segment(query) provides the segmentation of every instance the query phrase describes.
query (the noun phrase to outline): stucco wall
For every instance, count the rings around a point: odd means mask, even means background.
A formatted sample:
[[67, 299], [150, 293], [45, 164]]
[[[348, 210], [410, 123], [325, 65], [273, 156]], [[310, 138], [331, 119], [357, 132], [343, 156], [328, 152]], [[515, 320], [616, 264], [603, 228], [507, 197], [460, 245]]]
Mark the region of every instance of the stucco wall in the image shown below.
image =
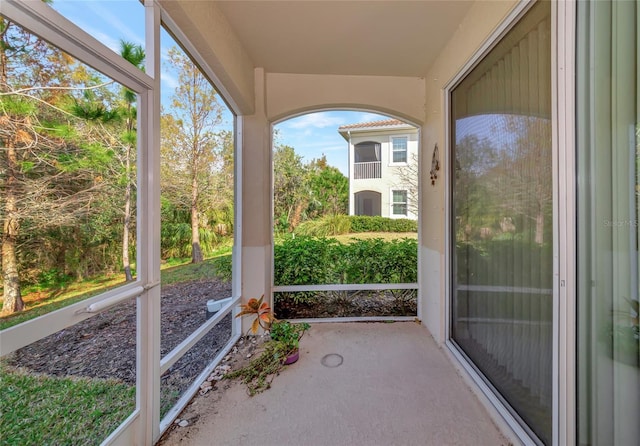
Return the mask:
[[[445, 208], [446, 176], [449, 168], [446, 164], [447, 147], [445, 145], [446, 125], [444, 88], [472, 57], [518, 2], [514, 1], [478, 1], [472, 7], [461, 23], [457, 31], [435, 61], [425, 78], [425, 123], [422, 129], [422, 153], [421, 160], [422, 182], [422, 225], [420, 279], [422, 283], [422, 290], [420, 306], [423, 321], [437, 341], [442, 342], [446, 339], [445, 332], [446, 287], [445, 256], [446, 234], [445, 221], [446, 217]], [[437, 142], [439, 149], [440, 170], [436, 184], [432, 187], [429, 177], [434, 146]]]
[[268, 120], [274, 122], [307, 112], [325, 109], [363, 109], [377, 111], [418, 124], [424, 123], [424, 79], [420, 78], [377, 76], [308, 75], [280, 73], [268, 73], [266, 77], [266, 107]]

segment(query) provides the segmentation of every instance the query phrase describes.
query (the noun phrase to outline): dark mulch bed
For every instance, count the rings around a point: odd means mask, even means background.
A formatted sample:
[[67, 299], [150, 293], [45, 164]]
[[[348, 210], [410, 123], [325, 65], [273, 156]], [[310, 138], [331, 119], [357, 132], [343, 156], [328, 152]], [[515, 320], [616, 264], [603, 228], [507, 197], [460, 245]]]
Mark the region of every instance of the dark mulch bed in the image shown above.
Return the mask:
[[[23, 368], [32, 372], [58, 376], [79, 376], [120, 380], [134, 386], [136, 378], [136, 301], [132, 300], [118, 305], [113, 308], [38, 341], [9, 355], [5, 363], [10, 366]], [[231, 296], [231, 284], [215, 279], [164, 286], [161, 293], [161, 356], [166, 355], [206, 320], [206, 302], [210, 299], [217, 300]], [[227, 342], [231, 334], [231, 319], [229, 315], [221, 321], [182, 358], [161, 377], [161, 385], [164, 413], [189, 386], [195, 378]]]
[[276, 317], [283, 319], [297, 319], [347, 317], [385, 316], [417, 316], [417, 290], [381, 290], [379, 291], [331, 291], [321, 292], [287, 293], [283, 292], [275, 294], [275, 301]]

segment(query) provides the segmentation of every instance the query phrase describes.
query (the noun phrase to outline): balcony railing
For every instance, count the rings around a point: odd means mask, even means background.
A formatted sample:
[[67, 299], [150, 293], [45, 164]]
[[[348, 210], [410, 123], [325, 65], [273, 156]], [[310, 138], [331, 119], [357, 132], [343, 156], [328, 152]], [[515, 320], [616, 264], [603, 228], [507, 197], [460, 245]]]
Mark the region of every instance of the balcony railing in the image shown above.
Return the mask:
[[381, 161], [375, 161], [373, 162], [358, 162], [354, 163], [354, 179], [362, 179], [381, 178]]

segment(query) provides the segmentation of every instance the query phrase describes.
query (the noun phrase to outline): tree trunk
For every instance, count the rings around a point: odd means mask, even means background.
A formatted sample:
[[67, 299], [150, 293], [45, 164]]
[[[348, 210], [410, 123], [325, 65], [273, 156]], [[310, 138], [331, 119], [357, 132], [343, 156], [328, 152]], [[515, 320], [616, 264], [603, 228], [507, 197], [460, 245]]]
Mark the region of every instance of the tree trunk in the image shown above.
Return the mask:
[[535, 241], [535, 243], [542, 245], [544, 241], [544, 233], [543, 235], [544, 227], [544, 213], [542, 209], [540, 209], [537, 214], [536, 217]]
[[[4, 216], [1, 254], [2, 252], [3, 302], [3, 306], [0, 315], [8, 315], [25, 309], [21, 294], [16, 247], [19, 230], [19, 223], [17, 211], [17, 179], [16, 174], [18, 167], [17, 151], [10, 137], [1, 144], [6, 147], [5, 151], [7, 159], [5, 182], [0, 188], [4, 193]], [[7, 48], [5, 36], [11, 23], [0, 17], [0, 24], [4, 25], [4, 32], [0, 41], [0, 91], [4, 92], [8, 91], [7, 78], [7, 58], [5, 48]]]
[[4, 291], [3, 296], [3, 306], [1, 314], [6, 315], [21, 311], [25, 308], [21, 295], [16, 248], [19, 229], [19, 221], [17, 217], [17, 184], [16, 171], [18, 167], [16, 150], [10, 140], [6, 149], [7, 163], [6, 177], [4, 186], [5, 204], [5, 218], [3, 226], [2, 249], [2, 270]]
[[291, 217], [290, 224], [290, 230], [292, 231], [300, 224], [301, 216], [303, 211], [308, 205], [308, 203], [304, 200], [302, 200], [302, 201], [298, 203], [294, 209], [293, 216]]
[[199, 239], [199, 221], [197, 201], [198, 195], [198, 184], [196, 176], [194, 174], [192, 182], [191, 213], [192, 242], [192, 263], [199, 263], [203, 261], [203, 256]]
[[122, 245], [122, 259], [126, 282], [133, 280], [130, 263], [129, 254], [130, 217], [131, 209], [131, 181], [130, 177], [131, 167], [131, 148], [127, 143], [126, 154], [126, 168], [125, 173], [126, 179], [125, 196], [124, 219]]

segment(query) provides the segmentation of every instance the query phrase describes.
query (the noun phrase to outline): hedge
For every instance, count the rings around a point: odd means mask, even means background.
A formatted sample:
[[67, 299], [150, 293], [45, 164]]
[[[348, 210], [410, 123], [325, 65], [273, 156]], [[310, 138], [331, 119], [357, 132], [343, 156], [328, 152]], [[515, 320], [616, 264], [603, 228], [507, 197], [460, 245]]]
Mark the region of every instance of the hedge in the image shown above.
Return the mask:
[[390, 284], [395, 283], [417, 283], [417, 240], [404, 238], [390, 241], [380, 239], [356, 240], [348, 244], [343, 244], [331, 238], [296, 237], [274, 247], [274, 277], [275, 285], [300, 285], [349, 283], [353, 284], [376, 283]]
[[406, 219], [393, 219], [385, 217], [375, 216], [353, 216], [337, 215], [335, 216], [327, 216], [320, 219], [307, 221], [297, 227], [295, 233], [299, 235], [321, 237], [332, 236], [350, 233], [379, 232], [393, 232], [397, 233], [412, 232], [417, 232], [417, 221]]
[[406, 219], [393, 219], [385, 217], [375, 216], [349, 216], [351, 223], [351, 233], [372, 232], [417, 232], [417, 221]]

